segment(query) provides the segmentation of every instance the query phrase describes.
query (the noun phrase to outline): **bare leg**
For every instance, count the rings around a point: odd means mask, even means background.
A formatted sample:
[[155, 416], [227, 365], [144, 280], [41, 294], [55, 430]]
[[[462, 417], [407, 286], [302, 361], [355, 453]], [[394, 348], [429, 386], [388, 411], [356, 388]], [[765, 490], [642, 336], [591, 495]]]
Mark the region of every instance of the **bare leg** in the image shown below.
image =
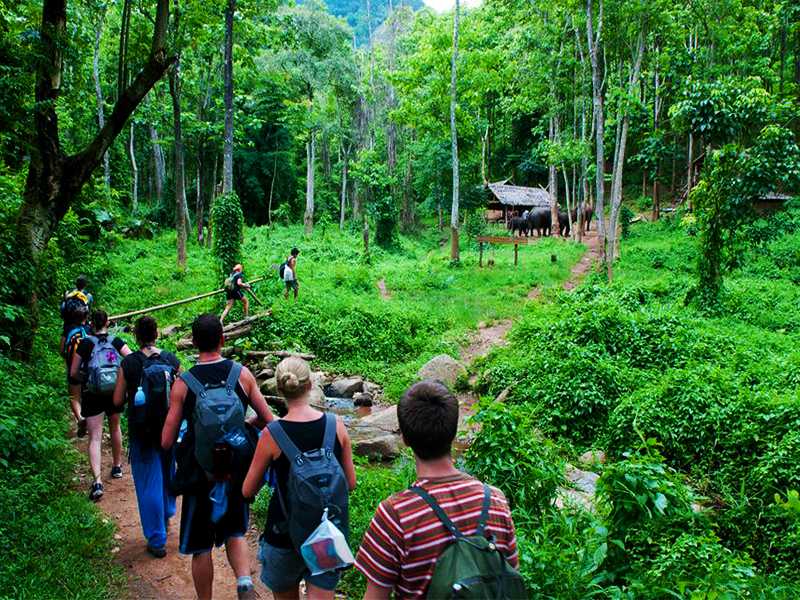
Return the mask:
[[284, 294], [284, 298], [285, 300], [288, 299], [289, 289], [289, 287], [285, 285], [284, 288], [285, 286]]
[[101, 482], [101, 447], [104, 413], [87, 418], [87, 426], [89, 439], [88, 450], [89, 462], [96, 482]]
[[226, 317], [231, 309], [232, 309], [234, 301], [231, 299], [226, 302], [226, 306], [220, 318], [220, 321], [223, 322]]
[[293, 289], [294, 299], [297, 300], [298, 296], [299, 285], [297, 281], [295, 279], [295, 284]]
[[280, 593], [272, 592], [275, 600], [299, 600], [300, 597], [299, 592], [299, 585], [292, 590], [285, 592]]
[[69, 383], [69, 393], [71, 409], [76, 421], [82, 421], [81, 410], [81, 384], [74, 385]]
[[115, 413], [108, 417], [112, 451], [113, 466], [122, 466], [122, 434], [120, 424], [120, 413]]
[[334, 590], [324, 590], [313, 585], [307, 584], [307, 600], [334, 600]]
[[243, 537], [231, 537], [226, 540], [225, 545], [228, 561], [232, 568], [237, 578], [243, 576], [251, 575], [250, 568], [249, 554], [246, 539]]
[[192, 575], [198, 600], [211, 600], [212, 596], [213, 582], [213, 564], [211, 552], [193, 555], [192, 560]]
[[249, 312], [249, 301], [248, 297], [244, 296], [242, 299], [243, 304], [244, 316], [248, 318]]

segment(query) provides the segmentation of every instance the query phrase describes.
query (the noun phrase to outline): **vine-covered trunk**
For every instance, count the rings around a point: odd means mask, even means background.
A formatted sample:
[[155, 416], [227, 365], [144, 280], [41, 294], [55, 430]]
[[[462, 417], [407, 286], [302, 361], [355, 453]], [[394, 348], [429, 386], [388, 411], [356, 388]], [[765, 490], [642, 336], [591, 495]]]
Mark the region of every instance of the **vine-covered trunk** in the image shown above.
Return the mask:
[[131, 165], [132, 183], [131, 208], [134, 213], [138, 211], [138, 167], [136, 162], [135, 149], [135, 128], [134, 123], [132, 120], [130, 124], [129, 146], [128, 144], [129, 156]]
[[169, 87], [172, 104], [174, 149], [175, 189], [175, 205], [177, 260], [178, 268], [184, 270], [186, 263], [187, 218], [185, 184], [185, 166], [184, 149], [182, 137], [181, 106], [180, 58], [177, 59], [169, 75]]
[[[93, 76], [97, 105], [98, 127], [102, 130], [105, 125], [104, 97], [99, 74], [100, 45], [105, 16], [105, 8], [101, 9], [95, 34], [95, 39], [93, 55]], [[110, 194], [111, 186], [110, 158], [107, 150], [103, 155], [103, 177], [106, 194]]]
[[342, 176], [340, 196], [340, 214], [339, 225], [340, 231], [344, 229], [346, 210], [347, 181], [348, 169], [349, 145], [342, 148]]
[[224, 103], [225, 111], [224, 134], [223, 167], [223, 194], [233, 193], [233, 138], [234, 134], [233, 121], [233, 70], [232, 57], [233, 35], [233, 22], [236, 4], [235, 0], [228, 0], [225, 15], [224, 67]]
[[453, 28], [453, 44], [451, 64], [450, 113], [451, 144], [452, 158], [452, 195], [451, 218], [451, 260], [456, 261], [460, 260], [459, 251], [459, 189], [460, 185], [458, 147], [456, 120], [457, 96], [457, 71], [459, 24], [459, 15], [460, 7], [459, 0], [455, 0]]
[[596, 34], [594, 32], [592, 5], [593, 0], [587, 0], [587, 36], [592, 75], [593, 117], [595, 124], [595, 193], [594, 210], [595, 210], [601, 257], [601, 261], [607, 261], [606, 246], [606, 234], [604, 210], [604, 176], [605, 170], [604, 147], [605, 124], [604, 117], [604, 86], [600, 60], [600, 43], [602, 39], [603, 11], [603, 0], [599, 2], [598, 24]]

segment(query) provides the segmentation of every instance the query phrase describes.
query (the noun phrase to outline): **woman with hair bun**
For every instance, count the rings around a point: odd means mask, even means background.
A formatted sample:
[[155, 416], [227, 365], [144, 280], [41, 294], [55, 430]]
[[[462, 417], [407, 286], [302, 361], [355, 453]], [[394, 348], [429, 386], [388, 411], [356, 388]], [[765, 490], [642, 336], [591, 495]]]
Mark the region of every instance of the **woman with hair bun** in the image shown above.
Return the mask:
[[[293, 544], [286, 527], [287, 521], [280, 498], [286, 498], [290, 464], [269, 429], [264, 428], [243, 487], [244, 498], [254, 498], [263, 484], [267, 468], [273, 468], [277, 490], [271, 497], [259, 555], [262, 560], [262, 580], [277, 600], [297, 599], [300, 579], [305, 579], [309, 600], [332, 600], [340, 575], [335, 571], [312, 576], [302, 557]], [[299, 357], [289, 357], [280, 362], [276, 369], [276, 379], [279, 393], [285, 398], [288, 409], [288, 413], [271, 427], [279, 427], [300, 452], [309, 452], [322, 448], [328, 416], [309, 405], [309, 394], [312, 384], [310, 367]], [[335, 421], [336, 432], [333, 453], [343, 472], [350, 490], [354, 489], [356, 482], [350, 438], [341, 419], [337, 417]]]

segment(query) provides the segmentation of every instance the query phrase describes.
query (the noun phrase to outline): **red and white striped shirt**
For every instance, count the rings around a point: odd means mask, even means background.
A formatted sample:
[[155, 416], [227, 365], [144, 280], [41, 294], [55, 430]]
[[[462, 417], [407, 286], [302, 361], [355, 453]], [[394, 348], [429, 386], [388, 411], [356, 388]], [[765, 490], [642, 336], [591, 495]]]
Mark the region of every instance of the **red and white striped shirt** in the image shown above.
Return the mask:
[[[366, 532], [356, 558], [356, 566], [373, 584], [394, 590], [398, 598], [421, 598], [425, 595], [439, 555], [454, 539], [424, 500], [412, 491], [404, 490], [383, 501], [379, 506]], [[482, 482], [463, 474], [439, 478], [419, 479], [414, 485], [424, 488], [436, 501], [466, 537], [476, 533], [483, 502], [484, 491]], [[492, 487], [489, 513], [485, 533], [494, 537], [496, 545], [512, 566], [517, 567], [518, 559], [514, 526], [506, 498], [500, 490]]]

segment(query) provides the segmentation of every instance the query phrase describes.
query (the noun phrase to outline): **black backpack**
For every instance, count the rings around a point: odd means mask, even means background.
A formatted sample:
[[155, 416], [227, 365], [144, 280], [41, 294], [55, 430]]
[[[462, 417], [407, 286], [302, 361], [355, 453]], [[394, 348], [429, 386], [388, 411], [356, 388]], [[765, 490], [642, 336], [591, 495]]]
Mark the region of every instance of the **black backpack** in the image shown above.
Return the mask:
[[287, 261], [284, 261], [284, 262], [280, 264], [278, 270], [280, 279], [283, 280], [286, 267], [287, 267]]
[[174, 366], [163, 360], [159, 354], [152, 354], [142, 359], [142, 373], [139, 386], [144, 394], [145, 402], [138, 406], [135, 401], [135, 395], [129, 402], [129, 434], [140, 442], [160, 446], [161, 434], [168, 411], [170, 390], [174, 381]]

